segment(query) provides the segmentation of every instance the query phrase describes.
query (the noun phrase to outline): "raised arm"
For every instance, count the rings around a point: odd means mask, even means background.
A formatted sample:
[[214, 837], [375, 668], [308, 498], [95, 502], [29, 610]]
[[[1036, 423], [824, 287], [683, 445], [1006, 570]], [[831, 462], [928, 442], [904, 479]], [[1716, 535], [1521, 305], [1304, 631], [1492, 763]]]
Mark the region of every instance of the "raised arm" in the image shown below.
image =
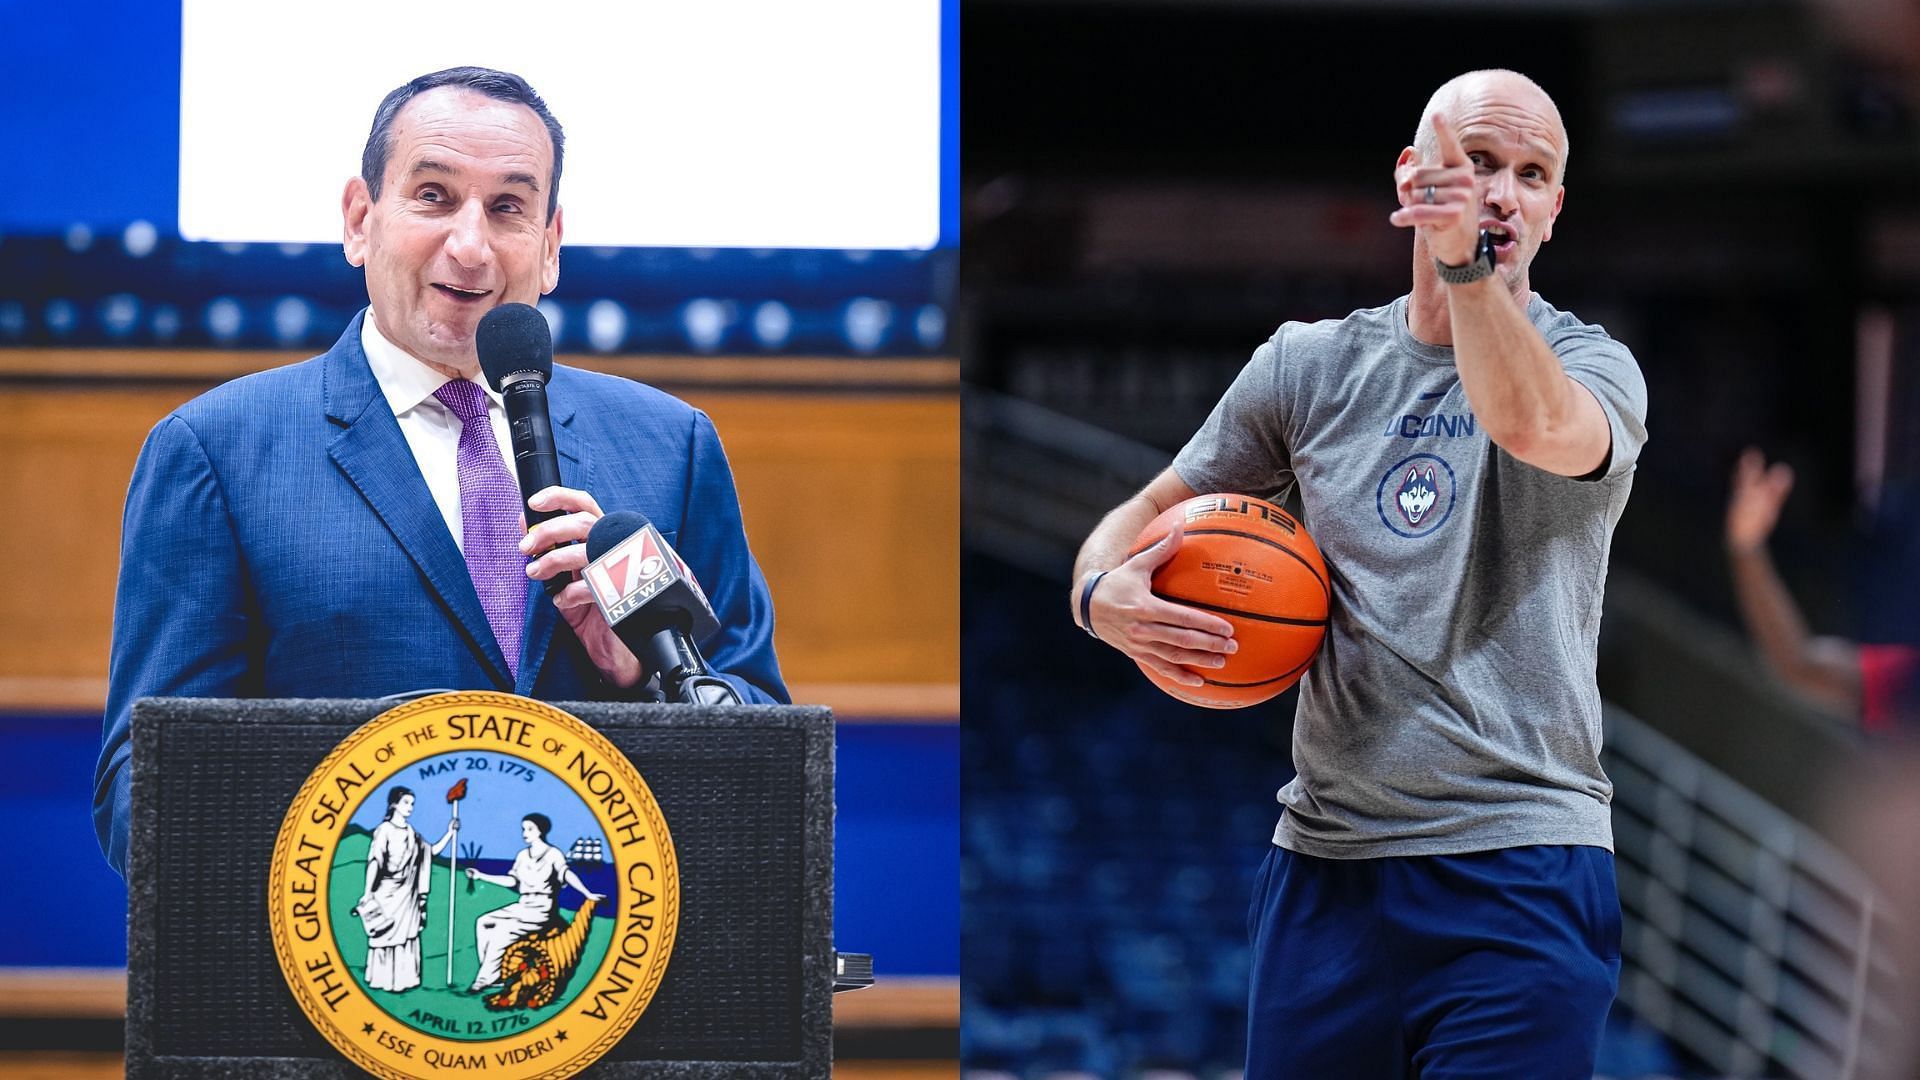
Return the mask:
[[[1416, 289], [1440, 290], [1449, 313], [1449, 336], [1461, 382], [1477, 421], [1492, 440], [1514, 458], [1559, 475], [1578, 477], [1595, 473], [1608, 463], [1612, 435], [1605, 413], [1590, 389], [1571, 377], [1525, 311], [1529, 289], [1516, 286], [1499, 273], [1465, 284], [1442, 285], [1429, 267], [1416, 262]], [[1519, 200], [1546, 196], [1520, 190], [1521, 185], [1553, 183], [1549, 175], [1535, 176], [1525, 163], [1492, 163], [1488, 151], [1468, 156], [1443, 113], [1430, 117], [1438, 143], [1439, 162], [1404, 161], [1395, 174], [1401, 206], [1391, 217], [1395, 225], [1417, 228], [1431, 257], [1453, 267], [1473, 262], [1481, 228], [1480, 211], [1516, 218]], [[1488, 169], [1484, 194], [1475, 170]], [[1433, 189], [1433, 202], [1414, 196]]]
[[1450, 286], [1456, 367], [1474, 415], [1492, 440], [1515, 459], [1561, 476], [1578, 477], [1593, 474], [1607, 464], [1612, 435], [1605, 415], [1591, 391], [1567, 374], [1537, 328], [1528, 320], [1524, 310], [1492, 277], [1469, 285]]
[[1842, 639], [1810, 636], [1801, 612], [1772, 561], [1766, 545], [1794, 481], [1792, 469], [1782, 462], [1767, 466], [1762, 452], [1750, 447], [1742, 453], [1733, 476], [1726, 522], [1726, 539], [1733, 585], [1743, 619], [1763, 658], [1776, 677], [1800, 693], [1832, 709], [1857, 715], [1862, 702], [1862, 681], [1858, 646]]

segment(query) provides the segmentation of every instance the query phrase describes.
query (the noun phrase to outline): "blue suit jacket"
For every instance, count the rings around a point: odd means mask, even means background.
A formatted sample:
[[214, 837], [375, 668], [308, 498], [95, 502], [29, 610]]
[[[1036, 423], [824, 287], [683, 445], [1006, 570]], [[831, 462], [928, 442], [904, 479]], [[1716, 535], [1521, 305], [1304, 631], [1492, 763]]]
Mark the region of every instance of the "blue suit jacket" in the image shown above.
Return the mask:
[[[232, 381], [184, 405], [155, 426], [140, 454], [126, 504], [102, 753], [96, 769], [93, 816], [110, 863], [124, 874], [128, 833], [130, 705], [141, 697], [374, 697], [421, 688], [498, 689], [552, 701], [633, 697], [604, 680], [537, 582], [530, 582], [518, 680], [511, 679], [460, 554], [359, 345], [363, 312], [323, 357]], [[772, 645], [773, 613], [767, 585], [746, 544], [732, 476], [713, 426], [704, 414], [667, 394], [628, 380], [556, 366], [548, 389], [563, 484], [591, 492], [605, 511], [644, 512], [686, 561], [712, 603], [723, 629], [702, 645], [711, 666], [752, 702], [788, 701]]]

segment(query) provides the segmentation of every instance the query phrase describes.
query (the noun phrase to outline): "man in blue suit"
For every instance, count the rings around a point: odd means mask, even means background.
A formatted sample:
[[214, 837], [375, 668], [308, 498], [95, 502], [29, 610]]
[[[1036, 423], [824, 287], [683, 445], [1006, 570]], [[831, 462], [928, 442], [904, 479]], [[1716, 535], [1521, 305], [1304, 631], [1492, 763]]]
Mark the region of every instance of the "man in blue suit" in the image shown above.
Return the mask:
[[772, 647], [773, 614], [767, 585], [747, 546], [731, 473], [709, 418], [672, 396], [633, 382], [556, 365], [549, 387], [554, 436], [565, 486], [535, 494], [534, 509], [564, 511], [525, 534], [524, 619], [511, 626], [518, 577], [507, 582], [507, 615], [489, 616], [480, 595], [500, 596], [500, 583], [468, 568], [477, 521], [463, 521], [463, 494], [472, 496], [463, 432], [452, 398], [483, 409], [504, 463], [512, 457], [499, 395], [453, 384], [460, 379], [484, 386], [473, 339], [480, 317], [502, 302], [534, 303], [557, 285], [563, 216], [556, 197], [565, 139], [545, 104], [518, 75], [459, 67], [419, 78], [389, 94], [376, 114], [361, 169], [343, 193], [345, 255], [365, 270], [370, 303], [326, 355], [230, 382], [179, 408], [151, 432], [135, 469], [125, 513], [103, 749], [95, 779], [95, 824], [111, 865], [123, 872], [127, 861], [131, 704], [145, 696], [373, 697], [420, 688], [487, 688], [552, 700], [640, 698], [651, 675], [609, 629], [581, 580], [547, 600], [543, 582], [585, 566], [583, 539], [603, 510], [638, 510], [655, 523], [702, 583], [723, 628], [703, 645], [711, 666], [750, 703], [789, 700]]

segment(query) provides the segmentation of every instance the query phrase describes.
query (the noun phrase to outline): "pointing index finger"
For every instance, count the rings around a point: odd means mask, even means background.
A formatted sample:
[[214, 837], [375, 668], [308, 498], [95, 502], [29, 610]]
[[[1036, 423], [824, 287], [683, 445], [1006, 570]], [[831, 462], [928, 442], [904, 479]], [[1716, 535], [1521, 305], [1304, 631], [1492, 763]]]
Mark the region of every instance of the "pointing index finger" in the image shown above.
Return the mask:
[[1470, 163], [1450, 123], [1442, 113], [1436, 112], [1431, 116], [1439, 152], [1441, 165], [1449, 167], [1462, 166]]

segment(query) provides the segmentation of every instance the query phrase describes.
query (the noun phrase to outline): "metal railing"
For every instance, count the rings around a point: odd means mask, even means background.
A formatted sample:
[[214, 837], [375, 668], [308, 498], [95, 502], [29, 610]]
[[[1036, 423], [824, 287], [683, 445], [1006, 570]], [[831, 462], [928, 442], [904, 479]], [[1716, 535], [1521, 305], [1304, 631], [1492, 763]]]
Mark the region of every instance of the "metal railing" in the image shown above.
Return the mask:
[[1887, 958], [1890, 927], [1884, 907], [1862, 872], [1824, 839], [1634, 717], [1609, 706], [1603, 763], [1614, 784], [1614, 835], [1623, 924], [1621, 999], [1634, 1013], [1716, 1070], [1731, 1076], [1782, 1076], [1805, 1080], [1889, 1076], [1894, 973]]

